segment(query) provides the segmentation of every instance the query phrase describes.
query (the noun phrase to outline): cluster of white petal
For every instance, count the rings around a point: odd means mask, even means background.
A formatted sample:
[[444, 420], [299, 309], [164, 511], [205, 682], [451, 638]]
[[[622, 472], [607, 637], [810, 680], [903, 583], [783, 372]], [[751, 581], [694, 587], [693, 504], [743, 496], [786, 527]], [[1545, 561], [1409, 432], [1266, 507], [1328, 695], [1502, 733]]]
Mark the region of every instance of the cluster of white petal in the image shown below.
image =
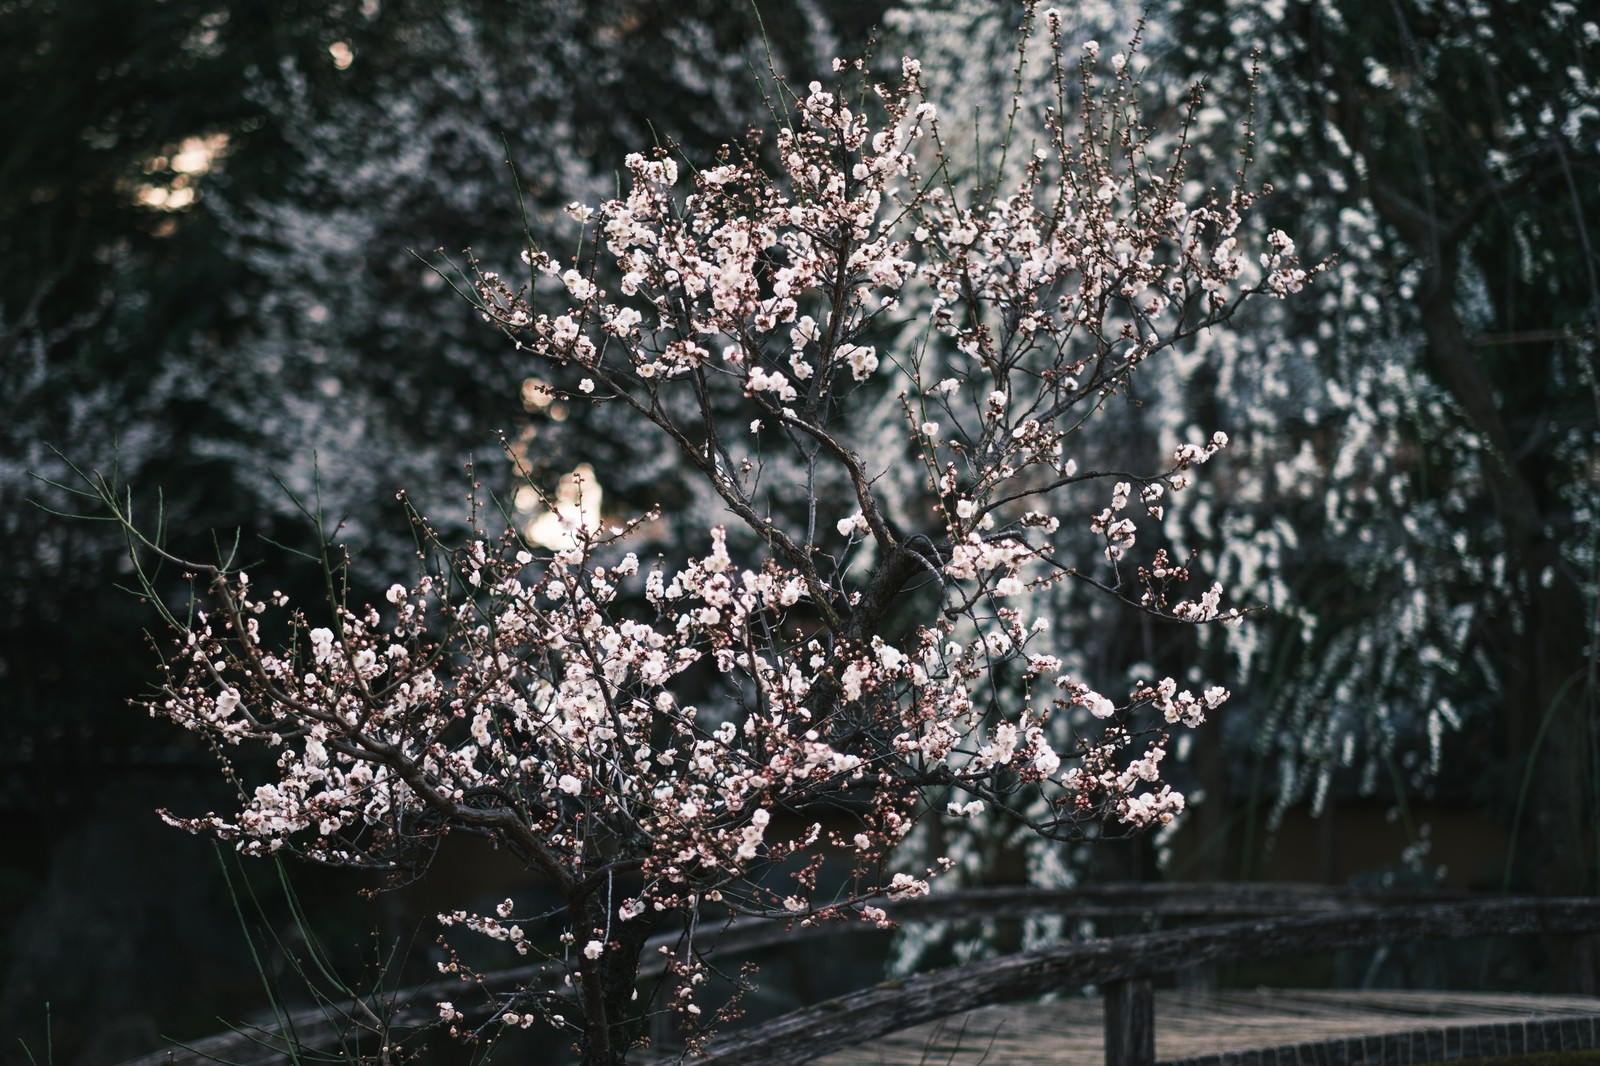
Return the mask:
[[[927, 877], [885, 869], [934, 789], [957, 793], [957, 815], [1002, 814], [1055, 838], [1097, 821], [1137, 828], [1170, 822], [1184, 802], [1159, 776], [1170, 727], [1195, 726], [1228, 695], [1216, 686], [1197, 698], [1170, 679], [1104, 695], [1039, 644], [1051, 626], [1035, 592], [1078, 577], [1149, 613], [1188, 623], [1230, 618], [1217, 585], [1192, 601], [1175, 592], [1190, 576], [1160, 550], [1125, 578], [1120, 567], [1196, 468], [1228, 442], [1183, 445], [1145, 473], [1081, 471], [1065, 446], [1150, 357], [1225, 317], [1242, 298], [1299, 284], [1245, 283], [1239, 225], [1253, 198], [1243, 190], [1186, 197], [1184, 144], [1155, 159], [1124, 75], [1069, 133], [1064, 115], [1043, 116], [1050, 137], [1009, 191], [967, 195], [938, 180], [938, 118], [909, 59], [898, 87], [865, 83], [858, 94], [809, 84], [775, 138], [777, 174], [735, 148], [688, 179], [667, 152], [627, 157], [627, 192], [592, 208], [569, 208], [593, 259], [571, 264], [529, 247], [533, 279], [520, 291], [488, 271], [475, 277], [480, 311], [509, 333], [569, 402], [619, 405], [683, 459], [727, 516], [681, 563], [642, 563], [623, 542], [642, 525], [574, 529], [570, 546], [538, 559], [515, 537], [472, 540], [414, 583], [389, 588], [386, 608], [339, 609], [326, 627], [253, 590], [243, 574], [218, 574], [211, 590], [220, 607], [196, 619], [154, 712], [227, 745], [258, 741], [279, 751], [274, 779], [243, 796], [239, 813], [173, 820], [260, 852], [289, 847], [329, 863], [400, 866], [422, 841], [457, 828], [493, 836], [566, 896], [572, 967], [596, 974], [628, 927], [676, 916], [692, 928], [704, 903], [806, 920], [849, 913], [882, 922], [870, 899], [926, 893]], [[929, 309], [919, 344], [890, 359], [879, 332], [903, 299]], [[1104, 541], [1104, 578], [1058, 558], [1056, 532], [1084, 527]], [[529, 950], [509, 903], [494, 915], [450, 914], [450, 922]], [[806, 476], [798, 501], [772, 494], [762, 475], [779, 454]], [[1111, 484], [1110, 505], [1096, 514], [1069, 500], [1082, 482]], [[699, 963], [684, 959], [674, 1006], [691, 1015]], [[826, 856], [849, 856], [849, 888], [818, 886]], [[1270, 271], [1292, 279], [1293, 244], [1273, 238]], [[261, 640], [263, 617], [287, 635], [276, 649]]]

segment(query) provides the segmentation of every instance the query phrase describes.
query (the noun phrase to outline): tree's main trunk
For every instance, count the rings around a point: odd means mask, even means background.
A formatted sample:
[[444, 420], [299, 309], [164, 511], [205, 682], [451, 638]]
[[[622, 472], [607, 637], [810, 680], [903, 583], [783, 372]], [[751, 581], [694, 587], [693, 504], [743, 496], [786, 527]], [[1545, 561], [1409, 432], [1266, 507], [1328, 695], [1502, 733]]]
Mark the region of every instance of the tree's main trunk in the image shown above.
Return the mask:
[[[638, 1002], [635, 994], [644, 944], [653, 931], [653, 924], [643, 916], [627, 922], [616, 918], [613, 910], [606, 947], [598, 959], [584, 960], [579, 970], [582, 987], [578, 990], [583, 1013], [582, 1066], [621, 1066], [644, 1031], [648, 1005]], [[585, 898], [568, 903], [580, 944], [589, 939], [580, 929], [608, 929], [607, 913], [619, 900], [615, 893], [611, 899], [604, 890], [589, 892]]]

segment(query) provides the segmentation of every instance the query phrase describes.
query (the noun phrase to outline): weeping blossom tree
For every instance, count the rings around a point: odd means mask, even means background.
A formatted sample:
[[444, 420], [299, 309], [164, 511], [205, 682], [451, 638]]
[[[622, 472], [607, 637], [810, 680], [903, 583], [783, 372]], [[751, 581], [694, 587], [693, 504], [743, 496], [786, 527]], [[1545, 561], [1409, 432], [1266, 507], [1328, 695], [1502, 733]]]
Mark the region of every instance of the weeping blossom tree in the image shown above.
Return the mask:
[[[1208, 630], [1166, 648], [1140, 639], [1149, 630], [1074, 610], [1053, 637], [1081, 659], [1124, 662], [1136, 654], [1174, 670], [1197, 658], [1236, 681], [1245, 696], [1230, 706], [1225, 747], [1215, 731], [1186, 766], [1211, 798], [1187, 812], [1198, 835], [1223, 841], [1236, 800], [1264, 812], [1269, 833], [1289, 808], [1382, 797], [1410, 840], [1394, 857], [1410, 877], [1441, 878], [1419, 804], [1471, 804], [1508, 823], [1512, 843], [1493, 878], [1542, 890], [1587, 891], [1594, 884], [1593, 827], [1594, 613], [1593, 342], [1600, 297], [1592, 236], [1600, 88], [1593, 75], [1600, 28], [1581, 7], [1553, 3], [1513, 15], [1484, 3], [1229, 3], [1146, 6], [1143, 88], [1148, 112], [1181, 99], [1186, 73], [1205, 74], [1209, 104], [1194, 116], [1190, 176], [1213, 181], [1236, 165], [1218, 152], [1234, 116], [1255, 99], [1255, 173], [1278, 189], [1252, 216], [1260, 234], [1290, 218], [1302, 243], [1338, 251], [1338, 266], [1306, 300], [1258, 302], [1133, 385], [1118, 436], [1102, 419], [1096, 441], [1181, 435], [1191, 423], [1220, 423], [1234, 436], [1229, 461], [1249, 478], [1205, 478], [1166, 525], [1173, 542], [1216, 545], [1207, 563], [1236, 599], [1270, 607], [1221, 642]], [[1020, 69], [1003, 4], [911, 0], [887, 18], [898, 46], [922, 56], [944, 116], [1005, 113], [1007, 97], [1021, 87], [1024, 115], [1055, 92], [1036, 62]], [[1074, 35], [1121, 41], [1133, 28], [1127, 7], [1090, 1], [1073, 7]], [[1055, 848], [1029, 847], [1027, 876], [1048, 882], [1078, 875]], [[1016, 165], [987, 134], [971, 153], [979, 179]], [[1274, 58], [1259, 81], [1231, 57], [1250, 44]], [[1230, 848], [1186, 849], [1215, 875]], [[1454, 877], [1489, 877], [1490, 866], [1465, 870], [1456, 859]]]
[[[1074, 66], [1055, 39], [1057, 104], [1046, 109], [1019, 182], [969, 194], [948, 178], [936, 109], [922, 98], [919, 63], [908, 58], [888, 85], [860, 63], [835, 62], [836, 87], [815, 83], [774, 103], [776, 173], [760, 166], [758, 137], [689, 172], [665, 151], [627, 157], [625, 196], [568, 211], [583, 236], [571, 260], [528, 247], [529, 279], [517, 287], [485, 269], [470, 278], [475, 301], [566, 403], [610, 404], [694, 472], [722, 512], [692, 558], [637, 557], [655, 515], [570, 524], [565, 542], [544, 550], [511, 530], [449, 547], [415, 515], [424, 545], [418, 579], [391, 587], [383, 605], [302, 609], [231, 566], [191, 566], [198, 594], [149, 712], [212, 739], [240, 796], [238, 811], [168, 820], [259, 855], [287, 851], [336, 865], [409, 873], [451, 832], [486, 835], [561, 897], [560, 933], [513, 897], [491, 913], [447, 912], [439, 920], [549, 961], [534, 980], [494, 988], [453, 952], [440, 967], [462, 979], [462, 996], [437, 1006], [443, 1025], [469, 1038], [507, 1026], [565, 1029], [588, 1063], [623, 1062], [653, 1012], [670, 1011], [693, 1050], [726, 1012], [708, 999], [708, 968], [693, 936], [702, 919], [888, 920], [882, 901], [923, 894], [948, 860], [891, 872], [889, 856], [920, 818], [1002, 814], [1051, 840], [1168, 823], [1184, 804], [1160, 773], [1172, 730], [1198, 726], [1229, 692], [1156, 676], [1104, 692], [1035, 646], [1051, 622], [1033, 592], [1075, 581], [1171, 624], [1209, 624], [1239, 617], [1190, 559], [1149, 544], [1202, 465], [1228, 444], [1224, 431], [1099, 470], [1073, 458], [1108, 400], [1254, 294], [1286, 295], [1309, 279], [1282, 232], [1253, 252], [1240, 241], [1252, 190], [1199, 188], [1187, 175], [1185, 137], [1156, 152], [1126, 64], [1100, 83], [1093, 41]], [[919, 343], [889, 358], [878, 334], [910, 289], [930, 308]], [[676, 929], [663, 991], [636, 993], [646, 938]], [[264, 782], [232, 750], [262, 747], [277, 757]], [[1065, 558], [1058, 546], [1087, 529], [1095, 554]], [[889, 401], [889, 424], [862, 424]]]

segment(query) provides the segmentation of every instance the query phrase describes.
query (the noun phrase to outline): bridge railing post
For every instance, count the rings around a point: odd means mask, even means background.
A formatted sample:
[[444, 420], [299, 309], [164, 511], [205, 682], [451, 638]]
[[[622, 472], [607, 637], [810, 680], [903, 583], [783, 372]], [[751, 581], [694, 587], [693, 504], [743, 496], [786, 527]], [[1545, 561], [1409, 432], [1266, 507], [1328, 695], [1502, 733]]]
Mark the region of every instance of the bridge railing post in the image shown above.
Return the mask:
[[1155, 1027], [1153, 987], [1150, 978], [1132, 978], [1105, 982], [1104, 989], [1105, 1066], [1155, 1066]]

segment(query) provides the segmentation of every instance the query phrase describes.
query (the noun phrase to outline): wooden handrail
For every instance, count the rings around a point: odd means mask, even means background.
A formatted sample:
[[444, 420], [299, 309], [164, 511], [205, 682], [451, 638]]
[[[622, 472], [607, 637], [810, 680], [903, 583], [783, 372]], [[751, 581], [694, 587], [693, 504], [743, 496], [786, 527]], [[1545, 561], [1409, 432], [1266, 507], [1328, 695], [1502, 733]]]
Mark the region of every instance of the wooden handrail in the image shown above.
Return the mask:
[[[700, 1066], [755, 1066], [777, 1062], [801, 1062], [910, 1026], [998, 1002], [1036, 997], [1043, 992], [1094, 984], [1118, 988], [1115, 994], [1135, 1002], [1140, 993], [1126, 982], [1148, 985], [1150, 977], [1200, 963], [1219, 963], [1317, 950], [1429, 939], [1443, 939], [1502, 934], [1574, 934], [1600, 931], [1600, 899], [1501, 898], [1289, 915], [1074, 943], [953, 967], [878, 986], [786, 1015], [749, 1033], [731, 1035], [714, 1042]], [[1108, 1047], [1108, 1062], [1124, 1064], [1147, 1061], [1143, 1052]]]
[[[1215, 952], [1241, 929], [1288, 928], [1280, 923], [1302, 920], [1332, 925], [1381, 914], [1409, 914], [1419, 907], [1490, 906], [1561, 902], [1600, 905], [1593, 901], [1490, 899], [1416, 891], [1369, 892], [1295, 883], [1106, 883], [1064, 890], [1009, 886], [970, 889], [884, 904], [894, 921], [910, 924], [1051, 913], [1079, 919], [1147, 915], [1190, 918], [1257, 916], [1257, 920], [1075, 943], [893, 982], [780, 1018], [747, 1034], [732, 1034], [712, 1044], [714, 1063], [747, 1061], [729, 1057], [776, 1026], [805, 1026], [805, 1016], [822, 1010], [824, 1020], [843, 1023], [854, 1001], [899, 990], [917, 991], [928, 981], [953, 981], [987, 997], [942, 1009], [937, 997], [924, 1007], [907, 1005], [908, 1014], [872, 1031], [847, 1029], [825, 1047], [806, 1036], [797, 1037], [806, 1052], [818, 1054], [951, 1013], [1059, 987], [1100, 983], [1119, 998], [1118, 1030], [1136, 1033], [1148, 1010], [1148, 976], [1187, 966], [1274, 953], [1252, 949], [1213, 957], [1196, 949], [1204, 941]], [[435, 1015], [434, 1000], [458, 998], [459, 982], [434, 980], [394, 991], [344, 1012], [324, 1006], [295, 1011], [276, 1022], [223, 1033], [124, 1062], [121, 1066], [181, 1066], [225, 1060], [250, 1061], [253, 1053], [265, 1053], [273, 1061], [271, 1048], [288, 1030], [304, 1048], [332, 1045], [358, 1025], [351, 1020], [374, 1012], [399, 1022], [422, 1024]], [[787, 928], [781, 921], [751, 923], [713, 931], [706, 922], [697, 940], [724, 957], [841, 933], [871, 931], [872, 925], [856, 921], [819, 923], [807, 928]], [[527, 982], [552, 969], [546, 964], [508, 969], [485, 975], [494, 984]], [[1032, 958], [1044, 961], [1045, 969], [1014, 980], [990, 966]], [[648, 941], [643, 976], [651, 976], [659, 965], [658, 946], [675, 944], [677, 934], [663, 934]], [[1123, 965], [1143, 951], [1156, 951], [1154, 967], [1143, 973]], [[790, 1053], [753, 1052], [749, 1061], [778, 1054], [776, 1061], [803, 1061]], [[1560, 930], [1574, 933], [1600, 927], [1600, 911], [1595, 911], [1595, 926]], [[1142, 1062], [1139, 1056], [1114, 1060], [1117, 1065]], [[1117, 1043], [1108, 1027], [1108, 1056]], [[1114, 993], [1112, 982], [1135, 982]], [[1317, 946], [1358, 946], [1355, 941]]]

